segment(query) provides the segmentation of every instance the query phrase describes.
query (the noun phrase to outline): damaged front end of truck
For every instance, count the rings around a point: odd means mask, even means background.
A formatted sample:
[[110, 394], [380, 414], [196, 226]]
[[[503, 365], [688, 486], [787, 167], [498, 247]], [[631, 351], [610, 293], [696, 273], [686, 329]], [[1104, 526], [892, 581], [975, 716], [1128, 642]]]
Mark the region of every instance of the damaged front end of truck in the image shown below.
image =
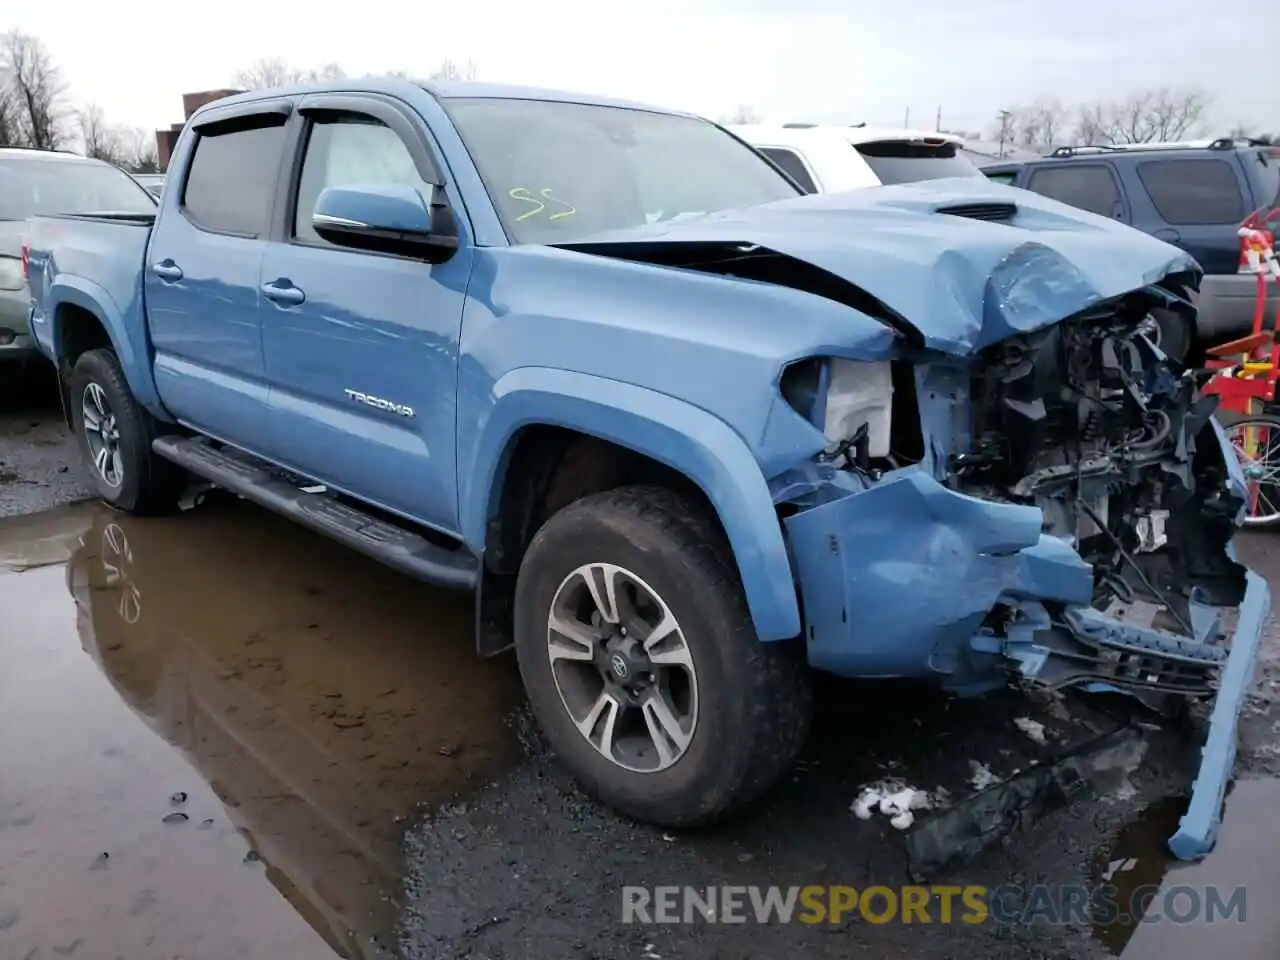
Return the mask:
[[575, 246], [588, 252], [792, 288], [842, 304], [892, 330], [890, 349], [862, 334], [786, 360], [776, 384], [778, 401], [803, 422], [813, 443], [795, 443], [795, 462], [767, 476], [785, 530], [800, 598], [808, 660], [814, 668], [848, 677], [907, 677], [931, 680], [960, 695], [975, 695], [1010, 683], [1130, 693], [1152, 704], [1175, 697], [1212, 701], [1206, 743], [1190, 806], [1169, 846], [1181, 858], [1199, 858], [1212, 847], [1234, 762], [1238, 720], [1252, 677], [1270, 601], [1266, 582], [1237, 562], [1232, 541], [1245, 512], [1245, 479], [1214, 414], [1217, 399], [1200, 392], [1197, 372], [1171, 363], [1147, 337], [1154, 309], [1192, 314], [1188, 293], [1199, 284], [1199, 266], [1179, 250], [1116, 223], [1022, 191], [955, 180], [807, 198]]
[[1199, 392], [1195, 372], [1176, 369], [1142, 333], [1151, 309], [1177, 301], [1176, 285], [1152, 284], [1092, 306], [1053, 324], [1006, 337], [964, 358], [921, 350], [874, 364], [831, 357], [808, 359], [787, 367], [779, 386], [788, 403], [830, 438], [822, 455], [774, 480], [800, 585], [810, 661], [815, 667], [846, 676], [906, 676], [932, 679], [965, 696], [1009, 683], [1132, 693], [1150, 703], [1173, 696], [1214, 700], [1201, 767], [1187, 814], [1169, 845], [1178, 857], [1194, 860], [1211, 849], [1234, 760], [1238, 719], [1252, 676], [1270, 600], [1265, 582], [1237, 562], [1232, 543], [1244, 503], [1244, 478], [1213, 415], [1217, 398]]

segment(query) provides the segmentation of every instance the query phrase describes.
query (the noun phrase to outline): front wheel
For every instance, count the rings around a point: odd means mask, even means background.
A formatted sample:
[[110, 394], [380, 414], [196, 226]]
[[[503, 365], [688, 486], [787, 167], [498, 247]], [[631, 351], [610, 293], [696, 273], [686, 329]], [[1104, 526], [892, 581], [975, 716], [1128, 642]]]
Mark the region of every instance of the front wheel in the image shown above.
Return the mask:
[[91, 479], [99, 496], [111, 505], [132, 513], [158, 512], [174, 506], [181, 491], [182, 473], [179, 468], [154, 454], [151, 445], [157, 430], [157, 423], [133, 398], [118, 359], [110, 349], [95, 349], [82, 354], [75, 363], [70, 378], [69, 403], [73, 426], [90, 471]]
[[697, 503], [662, 488], [631, 487], [585, 497], [558, 512], [538, 531], [523, 560], [517, 584], [515, 635], [517, 657], [534, 715], [561, 761], [590, 794], [631, 817], [657, 825], [679, 827], [708, 822], [754, 799], [782, 775], [801, 747], [808, 732], [812, 703], [807, 667], [793, 642], [763, 643], [756, 637], [728, 546], [715, 523]]
[[1247, 510], [1243, 525], [1248, 528], [1272, 528], [1280, 526], [1280, 417], [1269, 415], [1245, 415], [1230, 413], [1220, 413], [1218, 418], [1231, 445], [1245, 477], [1247, 488]]

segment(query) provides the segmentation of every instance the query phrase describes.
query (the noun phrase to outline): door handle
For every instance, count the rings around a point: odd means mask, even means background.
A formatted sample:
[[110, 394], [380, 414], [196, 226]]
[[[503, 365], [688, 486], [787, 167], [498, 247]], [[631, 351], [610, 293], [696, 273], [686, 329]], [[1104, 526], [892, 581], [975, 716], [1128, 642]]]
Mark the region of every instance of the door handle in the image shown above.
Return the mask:
[[1168, 243], [1177, 243], [1180, 239], [1180, 233], [1176, 230], [1168, 228], [1163, 228], [1154, 232], [1153, 236]]
[[152, 264], [152, 272], [162, 280], [170, 282], [175, 282], [183, 279], [183, 271], [171, 258]]
[[297, 305], [305, 302], [305, 293], [285, 278], [281, 278], [274, 281], [262, 284], [261, 288], [264, 295], [278, 304], [291, 305]]

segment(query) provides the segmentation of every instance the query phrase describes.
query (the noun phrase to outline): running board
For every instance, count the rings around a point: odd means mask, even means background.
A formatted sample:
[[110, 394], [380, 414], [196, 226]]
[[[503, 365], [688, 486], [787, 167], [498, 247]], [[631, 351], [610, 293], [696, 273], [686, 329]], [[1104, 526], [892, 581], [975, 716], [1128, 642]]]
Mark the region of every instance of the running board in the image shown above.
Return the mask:
[[152, 443], [155, 453], [211, 482], [327, 536], [393, 568], [440, 587], [459, 590], [473, 590], [478, 582], [478, 561], [463, 548], [454, 550], [435, 544], [419, 534], [377, 518], [345, 503], [326, 493], [308, 493], [249, 456], [226, 448], [217, 448], [203, 438], [161, 436]]

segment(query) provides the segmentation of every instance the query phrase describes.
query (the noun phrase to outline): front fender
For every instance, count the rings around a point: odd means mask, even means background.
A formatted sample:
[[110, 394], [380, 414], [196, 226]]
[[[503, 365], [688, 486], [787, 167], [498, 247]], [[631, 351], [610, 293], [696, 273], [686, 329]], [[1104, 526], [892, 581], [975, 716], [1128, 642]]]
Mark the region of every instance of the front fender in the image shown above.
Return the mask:
[[[166, 420], [170, 419], [162, 407], [152, 372], [149, 345], [146, 338], [145, 325], [141, 323], [127, 324], [124, 313], [104, 287], [82, 277], [62, 274], [51, 284], [49, 300], [52, 306], [46, 319], [51, 326], [49, 341], [51, 357], [60, 366], [63, 360], [59, 346], [63, 341], [64, 314], [57, 309], [64, 304], [74, 305], [92, 314], [102, 325], [119, 360], [127, 382], [135, 399], [152, 414]], [[132, 309], [139, 309], [141, 304], [135, 304]]]
[[783, 640], [800, 634], [800, 615], [789, 558], [768, 485], [747, 444], [727, 424], [703, 410], [664, 394], [596, 376], [543, 367], [521, 367], [506, 374], [493, 385], [493, 406], [477, 432], [479, 437], [460, 459], [462, 535], [468, 546], [479, 555], [484, 547], [486, 525], [495, 482], [501, 482], [505, 453], [518, 431], [530, 425], [559, 426], [606, 440], [657, 460], [682, 473], [700, 487], [715, 508], [731, 545], [756, 631], [762, 640]]

